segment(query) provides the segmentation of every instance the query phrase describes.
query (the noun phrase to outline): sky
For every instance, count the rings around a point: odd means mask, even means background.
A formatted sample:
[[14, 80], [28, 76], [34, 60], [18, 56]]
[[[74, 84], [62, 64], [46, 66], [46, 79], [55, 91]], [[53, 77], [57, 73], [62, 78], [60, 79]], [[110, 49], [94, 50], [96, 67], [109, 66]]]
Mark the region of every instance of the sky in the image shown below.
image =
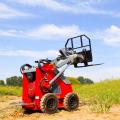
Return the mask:
[[120, 0], [43, 0], [0, 0], [0, 79], [4, 79], [4, 80], [8, 77], [16, 75], [20, 75], [20, 68], [22, 64], [28, 63], [32, 65], [37, 65], [33, 62], [42, 58], [48, 58], [53, 59], [57, 57], [59, 49], [63, 48], [66, 41], [69, 37], [73, 37], [77, 35], [85, 34], [90, 37], [92, 42], [93, 58], [93, 63], [104, 63], [103, 65], [99, 66], [90, 67], [77, 69], [72, 66], [66, 70], [65, 75], [75, 77], [82, 76], [90, 78], [96, 82], [106, 79], [116, 78], [120, 78], [120, 17]]

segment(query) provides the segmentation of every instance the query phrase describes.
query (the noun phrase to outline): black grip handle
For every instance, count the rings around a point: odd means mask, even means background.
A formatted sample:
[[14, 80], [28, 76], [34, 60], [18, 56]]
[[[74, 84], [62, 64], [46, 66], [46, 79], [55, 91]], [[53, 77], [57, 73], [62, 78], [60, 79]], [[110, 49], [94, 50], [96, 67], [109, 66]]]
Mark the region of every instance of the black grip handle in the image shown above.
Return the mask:
[[38, 63], [40, 61], [35, 61], [35, 63]]
[[29, 64], [25, 64], [21, 66], [20, 71], [22, 74], [25, 69], [25, 67], [31, 68], [32, 66]]

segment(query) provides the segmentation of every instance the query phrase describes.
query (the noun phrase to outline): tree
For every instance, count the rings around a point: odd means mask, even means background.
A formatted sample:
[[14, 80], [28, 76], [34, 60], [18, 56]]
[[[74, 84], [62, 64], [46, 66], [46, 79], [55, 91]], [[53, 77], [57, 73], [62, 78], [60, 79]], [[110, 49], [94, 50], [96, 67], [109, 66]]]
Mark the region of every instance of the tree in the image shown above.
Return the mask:
[[83, 76], [80, 76], [77, 78], [80, 83], [83, 84], [93, 84], [94, 83], [91, 79], [82, 77]]
[[4, 80], [0, 80], [0, 85], [5, 85]]
[[21, 86], [22, 84], [22, 77], [18, 76], [19, 77], [15, 76], [12, 76], [14, 77], [7, 78], [6, 81], [7, 85], [16, 86]]
[[77, 78], [71, 77], [67, 77], [68, 80], [73, 84], [80, 84], [80, 83]]
[[84, 83], [91, 84], [95, 83], [90, 79], [88, 78], [84, 78], [85, 83], [84, 81]]

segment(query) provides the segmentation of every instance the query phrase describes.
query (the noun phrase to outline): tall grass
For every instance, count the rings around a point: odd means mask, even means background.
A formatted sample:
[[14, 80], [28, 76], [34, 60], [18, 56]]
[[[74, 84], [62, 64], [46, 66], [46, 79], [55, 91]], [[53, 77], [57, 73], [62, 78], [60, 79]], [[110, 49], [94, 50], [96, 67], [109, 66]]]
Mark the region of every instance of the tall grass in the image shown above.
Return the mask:
[[22, 92], [21, 87], [9, 86], [0, 86], [0, 95], [10, 95], [21, 96], [21, 90]]
[[82, 101], [88, 103], [91, 107], [92, 110], [98, 112], [105, 112], [109, 111], [110, 107], [114, 104], [120, 104], [120, 80], [110, 80], [102, 82], [89, 85], [83, 85], [73, 84], [73, 88], [79, 95]]

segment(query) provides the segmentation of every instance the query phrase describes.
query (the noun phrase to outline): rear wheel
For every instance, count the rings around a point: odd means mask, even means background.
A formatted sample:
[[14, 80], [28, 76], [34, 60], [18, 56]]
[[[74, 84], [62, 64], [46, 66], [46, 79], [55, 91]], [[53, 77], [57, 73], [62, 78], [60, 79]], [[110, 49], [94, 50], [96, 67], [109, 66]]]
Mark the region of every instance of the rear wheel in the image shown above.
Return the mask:
[[58, 100], [55, 94], [51, 93], [49, 93], [45, 94], [41, 99], [40, 104], [41, 111], [47, 113], [52, 114], [56, 112], [58, 107]]
[[77, 94], [75, 93], [69, 93], [65, 96], [64, 100], [63, 104], [64, 102], [64, 108], [69, 111], [71, 111], [76, 110], [79, 106], [79, 98]]

